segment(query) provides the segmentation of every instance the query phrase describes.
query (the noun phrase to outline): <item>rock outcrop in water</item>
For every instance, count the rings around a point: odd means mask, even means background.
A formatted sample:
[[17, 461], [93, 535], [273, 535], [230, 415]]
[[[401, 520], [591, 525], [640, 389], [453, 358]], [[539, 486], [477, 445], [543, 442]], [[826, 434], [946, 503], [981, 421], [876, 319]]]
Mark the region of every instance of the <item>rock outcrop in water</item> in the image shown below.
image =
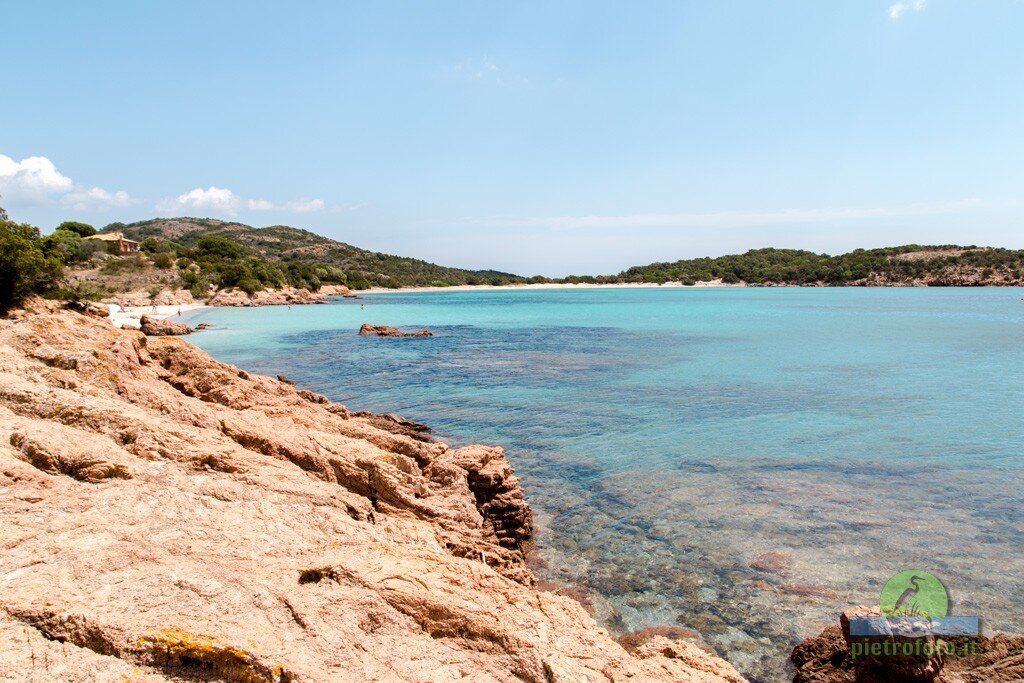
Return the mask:
[[372, 336], [393, 338], [412, 337], [430, 337], [434, 334], [428, 329], [423, 329], [411, 332], [404, 332], [395, 327], [380, 325], [374, 325], [363, 323], [358, 333], [363, 336]]
[[112, 328], [106, 321], [36, 302], [33, 310], [0, 322], [0, 680], [77, 681], [627, 681], [742, 681], [731, 665], [685, 641], [654, 636], [625, 650], [572, 599], [536, 589], [524, 559], [533, 528], [518, 480], [499, 448], [480, 446], [451, 449], [396, 419], [357, 415], [315, 393], [219, 363], [183, 340]]
[[140, 318], [140, 329], [143, 334], [154, 336], [178, 336], [190, 334], [194, 331], [189, 325], [172, 321], [168, 319], [144, 315]]
[[[863, 656], [851, 657], [850, 618], [857, 616], [876, 616], [880, 614], [878, 608], [856, 607], [842, 614], [839, 625], [829, 626], [817, 636], [805, 640], [792, 651], [791, 659], [797, 670], [793, 683], [1010, 683], [1024, 680], [1024, 637], [1001, 635], [977, 638], [976, 647], [965, 646], [966, 639], [945, 638], [961, 653], [970, 653], [966, 656], [945, 656], [932, 654]], [[881, 639], [902, 643], [909, 639], [896, 635]], [[923, 636], [930, 642], [934, 643], [935, 636]]]

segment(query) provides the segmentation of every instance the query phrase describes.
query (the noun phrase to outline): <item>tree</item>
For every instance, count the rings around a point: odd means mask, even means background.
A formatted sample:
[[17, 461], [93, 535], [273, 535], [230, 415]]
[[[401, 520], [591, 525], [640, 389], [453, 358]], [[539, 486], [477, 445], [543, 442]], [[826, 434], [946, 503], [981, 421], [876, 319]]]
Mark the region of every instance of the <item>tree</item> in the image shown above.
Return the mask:
[[62, 271], [61, 261], [53, 257], [47, 257], [44, 253], [41, 236], [37, 227], [25, 224], [18, 224], [8, 220], [0, 220], [0, 314], [5, 314], [29, 295], [35, 293], [42, 293], [54, 286], [60, 278]]
[[75, 233], [83, 238], [95, 235], [98, 231], [92, 226], [85, 223], [74, 221], [65, 221], [57, 227], [57, 231], [64, 230]]
[[46, 256], [52, 256], [58, 259], [63, 263], [68, 263], [78, 258], [81, 250], [82, 238], [78, 233], [62, 228], [60, 228], [51, 235], [45, 238], [42, 243], [43, 251]]

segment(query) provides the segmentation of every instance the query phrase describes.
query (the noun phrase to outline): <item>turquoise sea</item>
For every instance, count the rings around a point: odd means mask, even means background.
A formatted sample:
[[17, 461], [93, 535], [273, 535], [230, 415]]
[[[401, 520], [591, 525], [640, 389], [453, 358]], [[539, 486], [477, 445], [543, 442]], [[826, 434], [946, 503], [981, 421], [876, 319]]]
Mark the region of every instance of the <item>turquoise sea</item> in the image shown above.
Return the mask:
[[[541, 577], [591, 590], [596, 616], [616, 633], [662, 624], [692, 627], [754, 680], [785, 680], [791, 645], [833, 623], [846, 605], [876, 604], [887, 578], [905, 568], [926, 569], [945, 581], [957, 615], [981, 614], [986, 630], [1024, 630], [1024, 289], [728, 288], [609, 288], [380, 294], [318, 306], [201, 310], [186, 316], [190, 323], [209, 322], [215, 327], [189, 338], [217, 358], [261, 374], [280, 374], [358, 410], [394, 412], [433, 426], [444, 441], [501, 444], [521, 476], [538, 521]], [[362, 338], [356, 333], [362, 322], [431, 329], [438, 335], [427, 339]]]

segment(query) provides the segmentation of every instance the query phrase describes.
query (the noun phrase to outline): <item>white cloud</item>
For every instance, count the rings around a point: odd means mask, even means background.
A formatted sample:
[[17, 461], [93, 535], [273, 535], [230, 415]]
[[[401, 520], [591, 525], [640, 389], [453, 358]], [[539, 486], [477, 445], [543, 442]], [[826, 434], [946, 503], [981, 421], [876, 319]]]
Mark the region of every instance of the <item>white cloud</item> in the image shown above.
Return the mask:
[[878, 208], [799, 208], [763, 211], [727, 211], [676, 213], [655, 213], [620, 215], [587, 215], [577, 216], [469, 218], [465, 219], [466, 223], [502, 228], [534, 228], [560, 230], [589, 229], [595, 230], [633, 228], [691, 228], [720, 229], [799, 224], [828, 223], [851, 220], [954, 213], [979, 206], [974, 200], [933, 204]]
[[177, 199], [158, 204], [157, 209], [164, 211], [169, 211], [199, 209], [201, 211], [211, 211], [232, 216], [237, 214], [243, 202], [228, 189], [211, 185], [205, 189], [201, 187], [188, 190], [184, 195], [178, 195]]
[[5, 202], [10, 202], [16, 205], [43, 205], [56, 201], [80, 211], [102, 210], [127, 206], [135, 201], [124, 191], [110, 192], [102, 188], [84, 186], [74, 183], [72, 179], [58, 171], [54, 163], [44, 156], [27, 157], [19, 162], [0, 154], [0, 194]]
[[157, 210], [163, 212], [173, 212], [197, 210], [234, 217], [244, 209], [250, 211], [277, 211], [301, 213], [323, 210], [326, 205], [322, 199], [300, 200], [289, 201], [283, 204], [276, 204], [272, 201], [260, 198], [241, 198], [229, 189], [210, 186], [208, 189], [196, 188], [171, 200], [164, 200], [156, 205]]
[[7, 201], [28, 204], [44, 204], [52, 195], [65, 193], [71, 190], [74, 185], [71, 179], [59, 172], [51, 161], [45, 157], [35, 156], [26, 158], [19, 162], [4, 155], [0, 155], [0, 192]]
[[926, 8], [926, 0], [902, 0], [891, 5], [888, 10], [889, 18], [893, 21], [898, 21], [906, 12], [918, 12]]
[[[17, 161], [0, 153], [0, 204], [8, 206], [34, 206], [57, 205], [84, 212], [99, 212], [128, 207], [139, 202], [124, 191], [109, 191], [100, 187], [79, 184], [59, 171], [53, 162], [42, 156], [33, 156]], [[278, 204], [262, 198], [246, 199], [225, 188], [211, 186], [207, 188], [196, 188], [178, 196], [158, 202], [155, 209], [162, 212], [206, 212], [234, 217], [242, 210], [305, 213], [325, 210], [326, 205], [323, 199], [297, 199]]]
[[305, 213], [324, 210], [325, 206], [325, 202], [320, 199], [316, 199], [306, 200], [299, 200], [289, 201], [285, 206], [286, 210], [297, 213]]
[[62, 203], [70, 206], [77, 211], [85, 211], [127, 207], [136, 202], [125, 191], [110, 192], [98, 187], [77, 189], [61, 197]]
[[250, 210], [263, 211], [273, 210], [275, 207], [273, 203], [268, 200], [262, 199], [247, 199], [247, 205]]

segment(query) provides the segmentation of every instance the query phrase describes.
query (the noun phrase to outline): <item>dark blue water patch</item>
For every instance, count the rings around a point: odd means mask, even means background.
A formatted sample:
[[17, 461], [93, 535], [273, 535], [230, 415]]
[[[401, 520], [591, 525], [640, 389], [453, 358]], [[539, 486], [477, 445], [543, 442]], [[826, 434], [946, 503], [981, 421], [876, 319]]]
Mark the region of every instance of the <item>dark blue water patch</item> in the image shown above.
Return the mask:
[[607, 379], [618, 370], [627, 370], [652, 361], [629, 351], [640, 344], [662, 346], [670, 357], [681, 357], [687, 348], [709, 343], [710, 339], [670, 333], [642, 335], [608, 328], [553, 327], [529, 329], [498, 329], [467, 326], [435, 327], [435, 337], [394, 339], [354, 336], [351, 330], [335, 330], [308, 332], [284, 336], [279, 340], [295, 350], [301, 349], [303, 358], [297, 359], [288, 354], [261, 360], [262, 366], [277, 360], [292, 366], [310, 366], [310, 380], [326, 374], [338, 380], [391, 384], [398, 375], [404, 384], [422, 379], [432, 382], [442, 381], [451, 386], [517, 386], [524, 382], [534, 386], [592, 381], [599, 376]]

